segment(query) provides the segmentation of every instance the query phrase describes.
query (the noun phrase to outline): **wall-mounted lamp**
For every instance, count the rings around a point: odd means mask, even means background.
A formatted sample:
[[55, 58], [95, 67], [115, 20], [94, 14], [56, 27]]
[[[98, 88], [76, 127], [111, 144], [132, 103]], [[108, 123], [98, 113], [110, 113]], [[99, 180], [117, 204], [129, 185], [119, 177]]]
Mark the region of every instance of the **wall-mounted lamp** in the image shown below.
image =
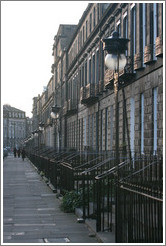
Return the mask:
[[44, 130], [44, 123], [40, 122], [39, 125], [39, 130], [42, 131]]

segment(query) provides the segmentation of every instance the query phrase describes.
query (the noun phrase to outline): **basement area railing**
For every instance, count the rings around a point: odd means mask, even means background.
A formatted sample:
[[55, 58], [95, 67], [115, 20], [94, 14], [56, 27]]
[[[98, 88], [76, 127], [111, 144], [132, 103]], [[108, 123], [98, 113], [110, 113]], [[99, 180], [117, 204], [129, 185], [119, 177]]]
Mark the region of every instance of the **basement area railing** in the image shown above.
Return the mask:
[[160, 243], [163, 239], [163, 164], [162, 155], [158, 155], [153, 153], [144, 155], [138, 154], [133, 155], [133, 160], [130, 159], [128, 154], [120, 153], [119, 158], [119, 164], [115, 166], [115, 156], [114, 152], [91, 152], [85, 151], [81, 152], [75, 151], [65, 151], [56, 152], [55, 150], [47, 148], [40, 149], [35, 149], [28, 153], [28, 157], [37, 168], [40, 173], [45, 176], [49, 183], [53, 184], [54, 191], [63, 194], [67, 191], [74, 190], [81, 195], [83, 216], [84, 219], [93, 219], [96, 223], [96, 231], [105, 231], [115, 233], [115, 239], [116, 243]]

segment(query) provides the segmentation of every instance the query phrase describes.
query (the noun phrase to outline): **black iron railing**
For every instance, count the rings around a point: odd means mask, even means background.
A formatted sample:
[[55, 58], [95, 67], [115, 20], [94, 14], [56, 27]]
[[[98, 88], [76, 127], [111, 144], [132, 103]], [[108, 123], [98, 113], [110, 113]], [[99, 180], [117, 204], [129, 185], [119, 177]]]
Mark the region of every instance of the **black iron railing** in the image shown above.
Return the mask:
[[[134, 160], [134, 167], [128, 166], [127, 162], [121, 163], [117, 168], [115, 167], [102, 174], [97, 176], [96, 178], [99, 182], [101, 187], [101, 182], [105, 182], [110, 176], [109, 180], [111, 180], [111, 174], [114, 174], [115, 196], [115, 237], [117, 243], [161, 243], [163, 240], [163, 196], [162, 161], [162, 157], [151, 155], [149, 156], [141, 156]], [[101, 204], [102, 196], [106, 196], [100, 193], [98, 204], [99, 209], [98, 213], [101, 214]], [[111, 208], [111, 204], [108, 206]]]
[[115, 239], [116, 243], [161, 243], [163, 239], [163, 170], [163, 164], [162, 155], [153, 154], [140, 155], [136, 154], [129, 158], [130, 155], [122, 153], [119, 154], [120, 164], [115, 166], [115, 156], [114, 152], [98, 152], [96, 153], [88, 151], [79, 152], [75, 151], [64, 151], [58, 152], [49, 148], [36, 149], [27, 152], [29, 158], [37, 168], [55, 188], [55, 191], [64, 194], [65, 192], [74, 190], [82, 195], [82, 209], [84, 219], [89, 218], [96, 220], [96, 231], [106, 231], [115, 232]]

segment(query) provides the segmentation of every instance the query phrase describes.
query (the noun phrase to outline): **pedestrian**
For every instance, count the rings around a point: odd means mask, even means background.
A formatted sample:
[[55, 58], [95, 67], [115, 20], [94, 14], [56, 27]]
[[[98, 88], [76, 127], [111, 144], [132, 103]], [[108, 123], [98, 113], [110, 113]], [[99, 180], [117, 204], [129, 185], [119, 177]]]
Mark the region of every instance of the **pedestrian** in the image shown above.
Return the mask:
[[17, 152], [18, 156], [19, 159], [20, 157], [20, 147]]
[[15, 146], [14, 151], [14, 157], [16, 157], [17, 150]]
[[26, 154], [24, 149], [23, 148], [21, 153], [22, 157], [23, 162], [24, 161], [25, 155]]

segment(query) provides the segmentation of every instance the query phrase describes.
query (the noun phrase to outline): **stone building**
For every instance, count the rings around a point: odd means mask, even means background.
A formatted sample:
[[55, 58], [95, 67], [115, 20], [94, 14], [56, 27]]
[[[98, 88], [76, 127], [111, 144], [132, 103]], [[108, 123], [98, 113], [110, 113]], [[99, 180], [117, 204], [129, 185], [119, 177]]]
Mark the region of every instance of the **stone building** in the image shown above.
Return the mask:
[[[55, 120], [51, 121], [51, 126], [55, 131], [50, 131], [50, 135], [54, 135], [54, 147], [57, 149], [76, 149], [81, 151], [88, 149], [95, 151], [110, 151], [115, 150], [115, 103], [114, 96], [113, 75], [114, 71], [107, 69], [104, 63], [104, 58], [106, 53], [103, 49], [103, 44], [102, 39], [111, 35], [114, 30], [118, 31], [121, 37], [129, 38], [128, 49], [126, 52], [127, 63], [124, 69], [119, 71], [119, 81], [118, 110], [119, 123], [118, 127], [119, 131], [119, 144], [120, 150], [125, 151], [129, 146], [133, 155], [135, 151], [140, 153], [162, 151], [163, 145], [163, 38], [163, 3], [89, 3], [77, 26], [60, 25], [53, 47], [54, 63], [52, 66], [52, 92], [51, 97], [41, 95], [40, 100], [44, 97], [45, 102], [42, 104], [41, 117], [45, 124], [45, 135], [47, 126], [50, 121], [50, 116], [52, 105], [56, 114]], [[48, 146], [52, 146], [53, 142], [46, 141]], [[50, 81], [47, 86], [47, 94], [50, 86]], [[70, 39], [68, 38], [67, 33], [70, 33]]]
[[3, 105], [3, 146], [12, 149], [15, 147], [18, 148], [23, 146], [25, 138], [31, 134], [32, 128], [32, 121], [30, 118], [26, 117], [26, 115], [24, 111], [17, 109], [9, 105]]
[[32, 133], [32, 129], [33, 129], [32, 125], [33, 121], [32, 118], [26, 117], [26, 138], [28, 138]]
[[61, 123], [60, 122], [60, 118], [55, 119], [51, 118], [52, 106], [57, 114], [61, 112], [63, 108], [65, 96], [64, 95], [65, 91], [64, 91], [66, 80], [66, 73], [67, 63], [66, 48], [71, 39], [74, 32], [76, 28], [76, 25], [60, 25], [57, 34], [54, 38], [53, 50], [52, 54], [54, 58], [54, 62], [51, 67], [51, 71], [53, 75], [51, 77], [47, 85], [44, 89], [42, 94], [37, 96], [33, 100], [33, 122], [34, 120], [33, 128], [34, 132], [39, 129], [40, 125], [44, 125], [44, 130], [40, 136], [40, 140], [39, 142], [47, 146], [52, 147], [59, 149], [61, 145], [60, 128]]

